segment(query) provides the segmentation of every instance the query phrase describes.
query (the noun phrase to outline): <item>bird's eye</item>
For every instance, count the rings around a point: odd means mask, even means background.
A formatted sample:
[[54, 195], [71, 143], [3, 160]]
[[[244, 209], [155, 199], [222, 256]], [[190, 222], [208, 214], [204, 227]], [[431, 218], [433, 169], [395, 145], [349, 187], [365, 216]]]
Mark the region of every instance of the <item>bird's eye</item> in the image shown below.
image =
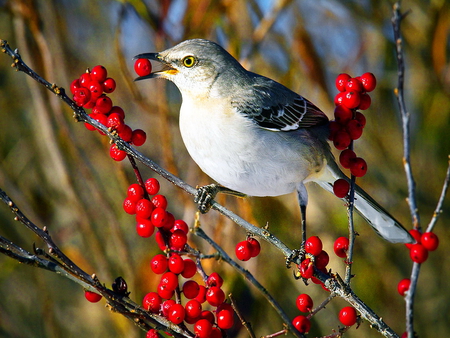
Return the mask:
[[182, 61], [183, 65], [188, 68], [190, 68], [194, 66], [196, 60], [194, 56], [187, 56], [182, 59]]

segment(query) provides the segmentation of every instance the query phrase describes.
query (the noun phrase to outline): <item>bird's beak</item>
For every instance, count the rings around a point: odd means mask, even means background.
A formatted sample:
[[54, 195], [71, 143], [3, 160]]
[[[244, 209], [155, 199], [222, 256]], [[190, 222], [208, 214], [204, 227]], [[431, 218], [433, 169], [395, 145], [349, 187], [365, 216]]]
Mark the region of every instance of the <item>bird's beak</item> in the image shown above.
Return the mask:
[[151, 74], [144, 76], [138, 77], [133, 81], [138, 81], [146, 79], [157, 78], [167, 78], [168, 76], [176, 74], [179, 71], [172, 67], [169, 64], [163, 60], [159, 54], [160, 53], [142, 53], [144, 54], [139, 54], [133, 57], [133, 61], [138, 59], [143, 58], [159, 62], [162, 67], [162, 68], [152, 72]]

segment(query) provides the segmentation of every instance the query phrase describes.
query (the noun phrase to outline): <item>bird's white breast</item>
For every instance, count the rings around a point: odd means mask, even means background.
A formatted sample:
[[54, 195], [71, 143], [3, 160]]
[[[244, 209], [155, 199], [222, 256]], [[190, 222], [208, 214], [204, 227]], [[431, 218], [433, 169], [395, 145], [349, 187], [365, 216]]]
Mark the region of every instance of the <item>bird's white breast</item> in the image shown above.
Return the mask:
[[220, 184], [231, 189], [253, 196], [276, 196], [289, 193], [295, 190], [297, 183], [302, 182], [311, 171], [305, 167], [305, 161], [299, 158], [298, 141], [291, 144], [288, 140], [283, 139], [283, 132], [275, 132], [262, 129], [256, 125], [252, 121], [236, 112], [224, 99], [215, 99], [209, 98], [207, 106], [200, 100], [183, 97], [183, 102], [180, 113], [180, 129], [183, 140], [188, 151], [191, 156], [204, 172]]

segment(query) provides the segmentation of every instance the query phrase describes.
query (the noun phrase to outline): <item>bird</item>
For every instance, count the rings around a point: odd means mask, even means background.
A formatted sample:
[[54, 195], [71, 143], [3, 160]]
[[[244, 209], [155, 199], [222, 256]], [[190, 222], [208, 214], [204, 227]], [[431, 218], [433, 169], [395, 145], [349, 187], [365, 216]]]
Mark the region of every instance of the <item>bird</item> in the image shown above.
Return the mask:
[[[334, 182], [339, 178], [349, 180], [336, 163], [328, 142], [330, 120], [325, 113], [310, 101], [279, 83], [269, 78], [246, 70], [236, 59], [217, 43], [203, 39], [189, 39], [163, 51], [138, 54], [133, 59], [146, 59], [158, 62], [161, 67], [147, 75], [137, 77], [136, 81], [159, 78], [174, 82], [181, 94], [182, 100], [179, 117], [179, 126], [183, 142], [190, 156], [205, 173], [218, 183], [207, 186], [198, 193], [213, 199], [217, 191], [243, 196], [280, 196], [296, 191], [302, 218], [303, 243], [305, 239], [305, 224], [308, 195], [305, 183], [314, 182], [326, 190], [332, 192]], [[355, 185], [355, 209], [381, 237], [392, 243], [409, 243], [413, 241], [408, 231], [359, 186]]]

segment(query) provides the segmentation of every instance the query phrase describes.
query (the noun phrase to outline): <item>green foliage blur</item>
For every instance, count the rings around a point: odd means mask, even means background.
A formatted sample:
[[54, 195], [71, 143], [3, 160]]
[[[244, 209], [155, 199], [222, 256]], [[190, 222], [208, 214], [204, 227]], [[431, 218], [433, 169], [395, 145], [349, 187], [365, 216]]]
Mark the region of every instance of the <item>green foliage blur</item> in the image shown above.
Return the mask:
[[[161, 81], [134, 82], [133, 56], [140, 53], [163, 50], [185, 39], [202, 37], [219, 42], [250, 70], [275, 79], [314, 102], [332, 118], [335, 76], [345, 71], [356, 77], [369, 70], [376, 75], [379, 84], [372, 96], [373, 106], [366, 112], [367, 124], [363, 138], [356, 142], [356, 150], [369, 164], [368, 174], [358, 182], [408, 228], [413, 227], [406, 199], [408, 192], [402, 162], [403, 151], [400, 119], [394, 92], [398, 80], [391, 22], [393, 2], [374, 0], [352, 1], [324, 0], [221, 0], [100, 1], [80, 0], [0, 0], [0, 37], [19, 49], [24, 60], [44, 78], [68, 89], [71, 82], [88, 68], [102, 63], [117, 82], [117, 90], [109, 97], [126, 111], [128, 125], [146, 130], [149, 139], [140, 151], [194, 186], [211, 183], [188, 156], [178, 132], [178, 111], [181, 98], [174, 85]], [[72, 118], [72, 112], [57, 98], [23, 74], [10, 69], [11, 59], [3, 53], [0, 57], [0, 185], [30, 219], [40, 226], [47, 226], [53, 239], [67, 255], [89, 273], [95, 273], [108, 287], [118, 275], [126, 279], [132, 297], [138, 304], [146, 293], [155, 290], [158, 280], [149, 270], [149, 261], [158, 251], [155, 240], [140, 238], [135, 232], [134, 218], [124, 213], [121, 207], [128, 185], [134, 182], [133, 172], [127, 162], [115, 163], [108, 155], [108, 139], [86, 129]], [[441, 191], [450, 152], [450, 3], [444, 0], [404, 0], [402, 4], [403, 11], [411, 10], [402, 25], [406, 66], [406, 103], [411, 116], [411, 155], [422, 227], [426, 227], [432, 216]], [[79, 285], [49, 272], [22, 265], [5, 256], [0, 256], [0, 337], [144, 337], [145, 333], [129, 321], [105, 308], [104, 302], [93, 304], [86, 301]], [[412, 264], [405, 246], [385, 243], [357, 216], [357, 237], [353, 268], [355, 275], [352, 284], [356, 293], [399, 334], [405, 331], [405, 305], [396, 290], [398, 281], [409, 276]], [[450, 201], [447, 197], [441, 217], [435, 229], [442, 243], [422, 266], [415, 305], [415, 327], [420, 337], [445, 337], [449, 331], [450, 267], [446, 251], [450, 244]], [[293, 249], [300, 243], [299, 214], [295, 194], [278, 198], [250, 198], [245, 200], [221, 196], [218, 201], [261, 227], [268, 223], [272, 232]], [[317, 305], [329, 295], [319, 286], [295, 281], [281, 254], [262, 242], [262, 255], [242, 265], [254, 274], [283, 307], [291, 319], [298, 315], [294, 301], [299, 293], [309, 293]], [[226, 292], [231, 292], [246, 319], [252, 323], [258, 337], [282, 330], [282, 321], [256, 290], [222, 261], [207, 261], [204, 266], [208, 273], [216, 271], [224, 275]], [[346, 209], [341, 201], [313, 185], [309, 185], [310, 201], [308, 208], [309, 235], [320, 235], [331, 258], [330, 267], [340, 274], [344, 273], [344, 263], [332, 254], [333, 239], [347, 234]], [[228, 220], [212, 212], [201, 217], [202, 228], [232, 255], [235, 244], [245, 238], [246, 233]], [[6, 205], [0, 207], [0, 234], [32, 252], [33, 243], [44, 248], [44, 243], [14, 220]], [[192, 226], [196, 208], [191, 197], [168, 183], [161, 181], [162, 191], [169, 199], [169, 211]], [[338, 328], [337, 312], [347, 303], [336, 298], [312, 320], [311, 337], [328, 335]], [[358, 329], [351, 328], [344, 337], [381, 337], [365, 321]], [[211, 254], [211, 249], [192, 235], [191, 244]], [[244, 328], [230, 331], [229, 337], [248, 337]], [[155, 176], [150, 170], [141, 167], [145, 178]]]

